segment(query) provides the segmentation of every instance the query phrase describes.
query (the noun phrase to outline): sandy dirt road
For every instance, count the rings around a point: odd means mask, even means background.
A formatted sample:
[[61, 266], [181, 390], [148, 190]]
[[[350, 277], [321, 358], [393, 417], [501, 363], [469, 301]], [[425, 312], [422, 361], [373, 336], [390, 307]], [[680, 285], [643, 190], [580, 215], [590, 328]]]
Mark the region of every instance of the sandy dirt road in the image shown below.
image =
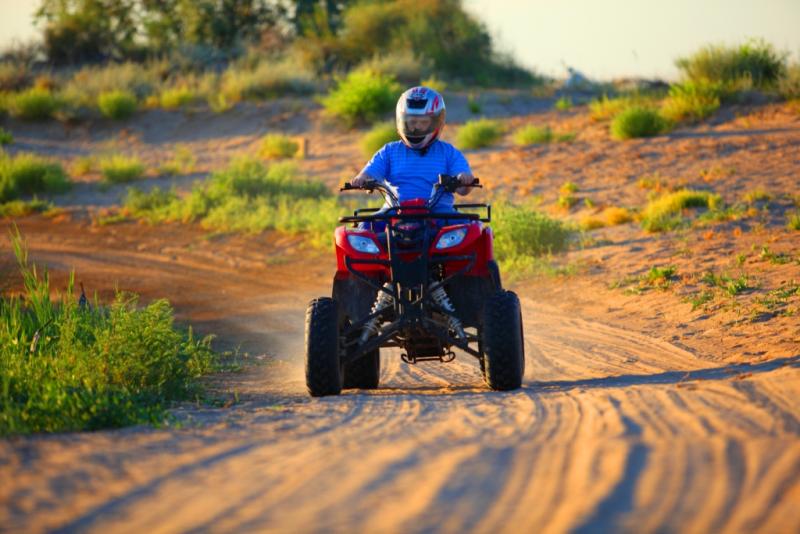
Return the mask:
[[290, 243], [269, 258], [252, 242], [200, 240], [183, 229], [150, 229], [130, 224], [107, 230], [66, 222], [55, 236], [48, 223], [35, 219], [21, 222], [34, 261], [50, 265], [55, 277], [73, 267], [91, 289], [116, 279], [122, 289], [135, 288], [146, 297], [167, 296], [182, 318], [264, 358], [241, 374], [224, 378], [227, 388], [236, 389], [241, 403], [229, 408], [180, 407], [175, 413], [186, 423], [182, 429], [135, 428], [113, 431], [0, 440], [0, 532], [608, 532], [797, 532], [800, 528], [800, 355], [747, 365], [721, 363], [713, 354], [693, 353], [626, 328], [566, 313], [523, 292], [527, 361], [525, 387], [510, 393], [487, 392], [475, 364], [464, 355], [451, 364], [407, 366], [393, 352], [382, 355], [382, 388], [373, 392], [349, 391], [337, 398], [310, 399], [305, 393], [302, 372], [303, 311], [308, 299], [327, 292], [329, 265], [299, 264]]

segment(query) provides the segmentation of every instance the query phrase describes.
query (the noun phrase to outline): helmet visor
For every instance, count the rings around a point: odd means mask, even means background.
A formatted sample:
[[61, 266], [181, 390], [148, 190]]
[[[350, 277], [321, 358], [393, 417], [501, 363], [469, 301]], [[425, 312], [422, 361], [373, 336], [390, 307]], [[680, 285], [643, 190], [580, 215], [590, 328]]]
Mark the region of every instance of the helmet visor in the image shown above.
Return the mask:
[[405, 113], [400, 118], [398, 126], [402, 129], [402, 133], [413, 143], [423, 139], [427, 136], [437, 131], [440, 127], [443, 121], [442, 114], [431, 115], [427, 114], [411, 114]]

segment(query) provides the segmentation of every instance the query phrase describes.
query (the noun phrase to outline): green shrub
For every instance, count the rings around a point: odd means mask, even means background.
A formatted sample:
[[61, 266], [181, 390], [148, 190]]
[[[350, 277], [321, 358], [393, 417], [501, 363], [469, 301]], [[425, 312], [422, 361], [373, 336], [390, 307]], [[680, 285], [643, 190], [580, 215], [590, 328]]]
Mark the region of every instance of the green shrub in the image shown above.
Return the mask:
[[492, 225], [495, 237], [494, 250], [499, 261], [507, 261], [519, 257], [536, 256], [560, 252], [566, 249], [573, 231], [558, 220], [524, 206], [500, 202], [493, 205]]
[[554, 138], [554, 134], [549, 126], [543, 126], [527, 125], [516, 130], [513, 136], [514, 143], [520, 146], [525, 146], [535, 144], [542, 144], [551, 142]]
[[791, 230], [800, 230], [800, 210], [796, 210], [792, 213], [787, 214], [787, 228]]
[[383, 54], [379, 54], [362, 62], [357, 68], [369, 70], [393, 78], [403, 84], [409, 86], [419, 84], [423, 75], [424, 65], [410, 50], [394, 50]]
[[97, 105], [100, 95], [117, 91], [133, 94], [137, 101], [142, 101], [157, 92], [168, 66], [161, 62], [137, 63], [131, 62], [115, 63], [111, 62], [100, 65], [83, 67], [64, 83], [62, 93], [63, 97], [78, 107], [90, 108]]
[[482, 110], [482, 106], [478, 99], [473, 95], [469, 95], [467, 103], [468, 109], [471, 113], [475, 115], [480, 114]]
[[442, 93], [447, 89], [448, 85], [445, 81], [441, 79], [434, 75], [433, 75], [421, 81], [421, 85], [427, 87], [436, 91]]
[[70, 183], [63, 169], [60, 164], [33, 154], [25, 153], [18, 154], [13, 157], [5, 153], [0, 153], [0, 203], [15, 199], [21, 195], [40, 193], [60, 193], [70, 189]]
[[165, 300], [158, 300], [140, 309], [135, 295], [119, 294], [109, 308], [96, 302], [79, 304], [71, 276], [66, 292], [52, 299], [48, 275], [27, 264], [27, 255], [17, 234], [14, 244], [26, 290], [22, 297], [0, 298], [0, 435], [102, 429], [141, 423], [159, 423], [166, 417], [165, 409], [171, 401], [196, 397], [201, 391], [195, 379], [212, 370], [216, 359], [210, 347], [210, 338], [196, 340], [190, 328], [187, 334], [175, 329], [172, 309]]
[[322, 100], [323, 105], [330, 114], [341, 119], [351, 126], [363, 121], [374, 121], [393, 109], [399, 95], [400, 88], [392, 77], [366, 70], [358, 70], [350, 73], [338, 82], [336, 87]]
[[98, 97], [97, 103], [101, 113], [104, 117], [116, 120], [121, 120], [126, 119], [133, 115], [137, 107], [137, 101], [135, 95], [126, 91], [115, 90], [113, 91], [101, 93]]
[[705, 119], [720, 107], [721, 85], [704, 82], [693, 82], [689, 81], [682, 84], [675, 84], [670, 87], [669, 96], [663, 101], [660, 112], [663, 117], [672, 122], [678, 122], [688, 120], [695, 121]]
[[361, 138], [360, 143], [361, 151], [365, 158], [370, 158], [380, 149], [386, 144], [400, 139], [396, 127], [395, 123], [387, 123], [383, 124], [377, 124]]
[[654, 136], [666, 131], [669, 127], [667, 121], [656, 112], [650, 109], [638, 107], [632, 107], [621, 112], [611, 121], [610, 131], [613, 138], [621, 140], [644, 137]]
[[796, 62], [788, 66], [786, 73], [780, 80], [778, 84], [778, 92], [785, 100], [796, 100], [800, 99], [800, 62]]
[[683, 223], [682, 210], [689, 208], [706, 208], [712, 211], [720, 209], [723, 205], [720, 196], [707, 191], [700, 191], [685, 189], [663, 195], [649, 202], [641, 214], [642, 227], [649, 232], [658, 232], [672, 229], [679, 226]]
[[145, 171], [145, 166], [137, 156], [127, 156], [116, 154], [102, 158], [99, 162], [99, 166], [101, 174], [105, 182], [110, 183], [120, 183], [129, 182], [141, 178]]
[[53, 206], [51, 202], [45, 201], [35, 197], [30, 200], [13, 200], [6, 202], [0, 203], [0, 217], [9, 217], [11, 218], [20, 217], [34, 213], [44, 212], [50, 210]]
[[503, 132], [503, 128], [499, 122], [487, 119], [478, 119], [480, 120], [469, 121], [459, 128], [456, 135], [456, 141], [459, 147], [463, 149], [474, 149], [486, 147], [491, 145], [498, 141]]
[[124, 205], [129, 214], [155, 222], [166, 221], [199, 222], [202, 227], [210, 230], [255, 233], [270, 229], [291, 233], [304, 233], [314, 245], [329, 245], [332, 230], [342, 209], [325, 184], [302, 176], [292, 162], [277, 163], [267, 167], [259, 160], [243, 159], [231, 163], [228, 168], [214, 173], [208, 182], [196, 184], [188, 195], [180, 197], [172, 191], [167, 192], [156, 188], [147, 194], [130, 189]]
[[191, 148], [185, 145], [178, 144], [174, 148], [172, 159], [166, 162], [159, 167], [159, 173], [167, 175], [189, 174], [194, 171], [197, 159]]
[[0, 146], [4, 146], [12, 144], [14, 140], [13, 134], [9, 131], [8, 131], [0, 127]]
[[159, 102], [162, 108], [169, 110], [175, 110], [190, 105], [196, 100], [197, 96], [191, 89], [184, 87], [177, 87], [162, 91], [159, 97]]
[[51, 118], [59, 107], [59, 101], [49, 90], [36, 88], [28, 89], [11, 97], [10, 106], [10, 110], [11, 114], [17, 117], [28, 120], [42, 120]]
[[596, 121], [604, 121], [612, 119], [621, 112], [632, 107], [655, 109], [658, 105], [661, 95], [647, 92], [635, 92], [633, 93], [613, 98], [603, 95], [601, 98], [592, 100], [589, 104], [590, 114], [591, 118]]
[[232, 66], [225, 71], [221, 78], [217, 95], [213, 98], [217, 103], [224, 102], [234, 103], [244, 99], [255, 99], [272, 98], [287, 94], [295, 94], [300, 95], [313, 93], [317, 88], [317, 82], [312, 72], [290, 58], [286, 58], [275, 61], [261, 61], [252, 69]]
[[772, 87], [777, 83], [784, 73], [786, 68], [786, 54], [777, 52], [772, 45], [762, 40], [752, 40], [746, 43], [733, 47], [718, 45], [707, 46], [690, 56], [678, 59], [675, 63], [688, 79], [693, 81], [719, 83], [725, 85], [738, 83], [743, 79], [749, 80], [755, 87], [760, 88]]
[[299, 144], [286, 135], [276, 134], [268, 134], [262, 138], [259, 153], [262, 158], [269, 159], [274, 159], [293, 158], [297, 153], [299, 148]]
[[558, 99], [555, 104], [555, 108], [560, 111], [565, 111], [569, 110], [573, 107], [573, 103], [571, 98], [565, 96]]

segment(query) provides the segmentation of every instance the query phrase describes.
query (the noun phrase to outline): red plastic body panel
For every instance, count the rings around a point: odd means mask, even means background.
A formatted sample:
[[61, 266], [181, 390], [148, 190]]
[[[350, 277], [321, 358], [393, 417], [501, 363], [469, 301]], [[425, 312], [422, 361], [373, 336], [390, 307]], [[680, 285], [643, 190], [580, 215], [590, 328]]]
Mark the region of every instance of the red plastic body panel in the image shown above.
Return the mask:
[[[476, 259], [472, 269], [464, 274], [483, 277], [489, 276], [488, 261], [493, 260], [493, 235], [491, 229], [476, 223], [461, 225], [453, 225], [442, 228], [432, 242], [430, 250], [431, 257], [454, 256], [460, 256], [475, 253]], [[346, 256], [355, 259], [389, 259], [384, 243], [379, 242], [375, 233], [371, 231], [341, 226], [337, 228], [334, 233], [337, 262], [336, 279], [346, 279], [353, 275], [347, 270], [345, 263]], [[457, 246], [443, 250], [437, 250], [435, 246], [441, 234], [462, 226], [467, 227], [468, 232], [463, 242]], [[349, 243], [347, 239], [348, 234], [359, 235], [373, 239], [382, 251], [378, 254], [367, 254], [356, 251]], [[382, 265], [358, 264], [355, 268], [360, 272], [373, 277], [390, 278], [390, 268]], [[465, 267], [468, 262], [446, 262], [445, 267], [445, 274], [450, 275]]]

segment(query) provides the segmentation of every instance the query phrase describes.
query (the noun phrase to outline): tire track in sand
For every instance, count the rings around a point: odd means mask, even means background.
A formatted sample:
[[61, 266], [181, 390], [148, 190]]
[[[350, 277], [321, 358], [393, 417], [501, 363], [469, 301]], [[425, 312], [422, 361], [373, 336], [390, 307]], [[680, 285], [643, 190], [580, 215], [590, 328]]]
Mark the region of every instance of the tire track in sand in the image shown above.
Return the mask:
[[[617, 327], [567, 315], [523, 297], [528, 364], [523, 389], [507, 393], [488, 392], [473, 361], [461, 355], [453, 364], [407, 366], [394, 351], [383, 355], [382, 388], [371, 392], [349, 391], [337, 398], [308, 399], [302, 391], [302, 306], [310, 297], [325, 293], [328, 285], [292, 277], [292, 268], [281, 270], [279, 280], [254, 264], [244, 271], [213, 255], [185, 256], [89, 254], [67, 256], [52, 242], [41, 250], [41, 256], [79, 263], [82, 272], [107, 269], [121, 277], [143, 277], [142, 268], [168, 273], [159, 283], [193, 288], [192, 294], [170, 296], [183, 317], [214, 321], [233, 336], [251, 336], [284, 363], [253, 368], [239, 383], [243, 404], [230, 410], [179, 410], [207, 423], [179, 430], [139, 428], [89, 434], [31, 437], [0, 442], [0, 476], [7, 482], [0, 492], [0, 530], [35, 532], [55, 529], [60, 531], [171, 532], [192, 530], [305, 532], [356, 531], [401, 532], [636, 531], [795, 532], [800, 527], [800, 431], [798, 427], [798, 356], [750, 365], [719, 365], [711, 355], [696, 355], [662, 341]], [[214, 301], [222, 283], [229, 300]]]

